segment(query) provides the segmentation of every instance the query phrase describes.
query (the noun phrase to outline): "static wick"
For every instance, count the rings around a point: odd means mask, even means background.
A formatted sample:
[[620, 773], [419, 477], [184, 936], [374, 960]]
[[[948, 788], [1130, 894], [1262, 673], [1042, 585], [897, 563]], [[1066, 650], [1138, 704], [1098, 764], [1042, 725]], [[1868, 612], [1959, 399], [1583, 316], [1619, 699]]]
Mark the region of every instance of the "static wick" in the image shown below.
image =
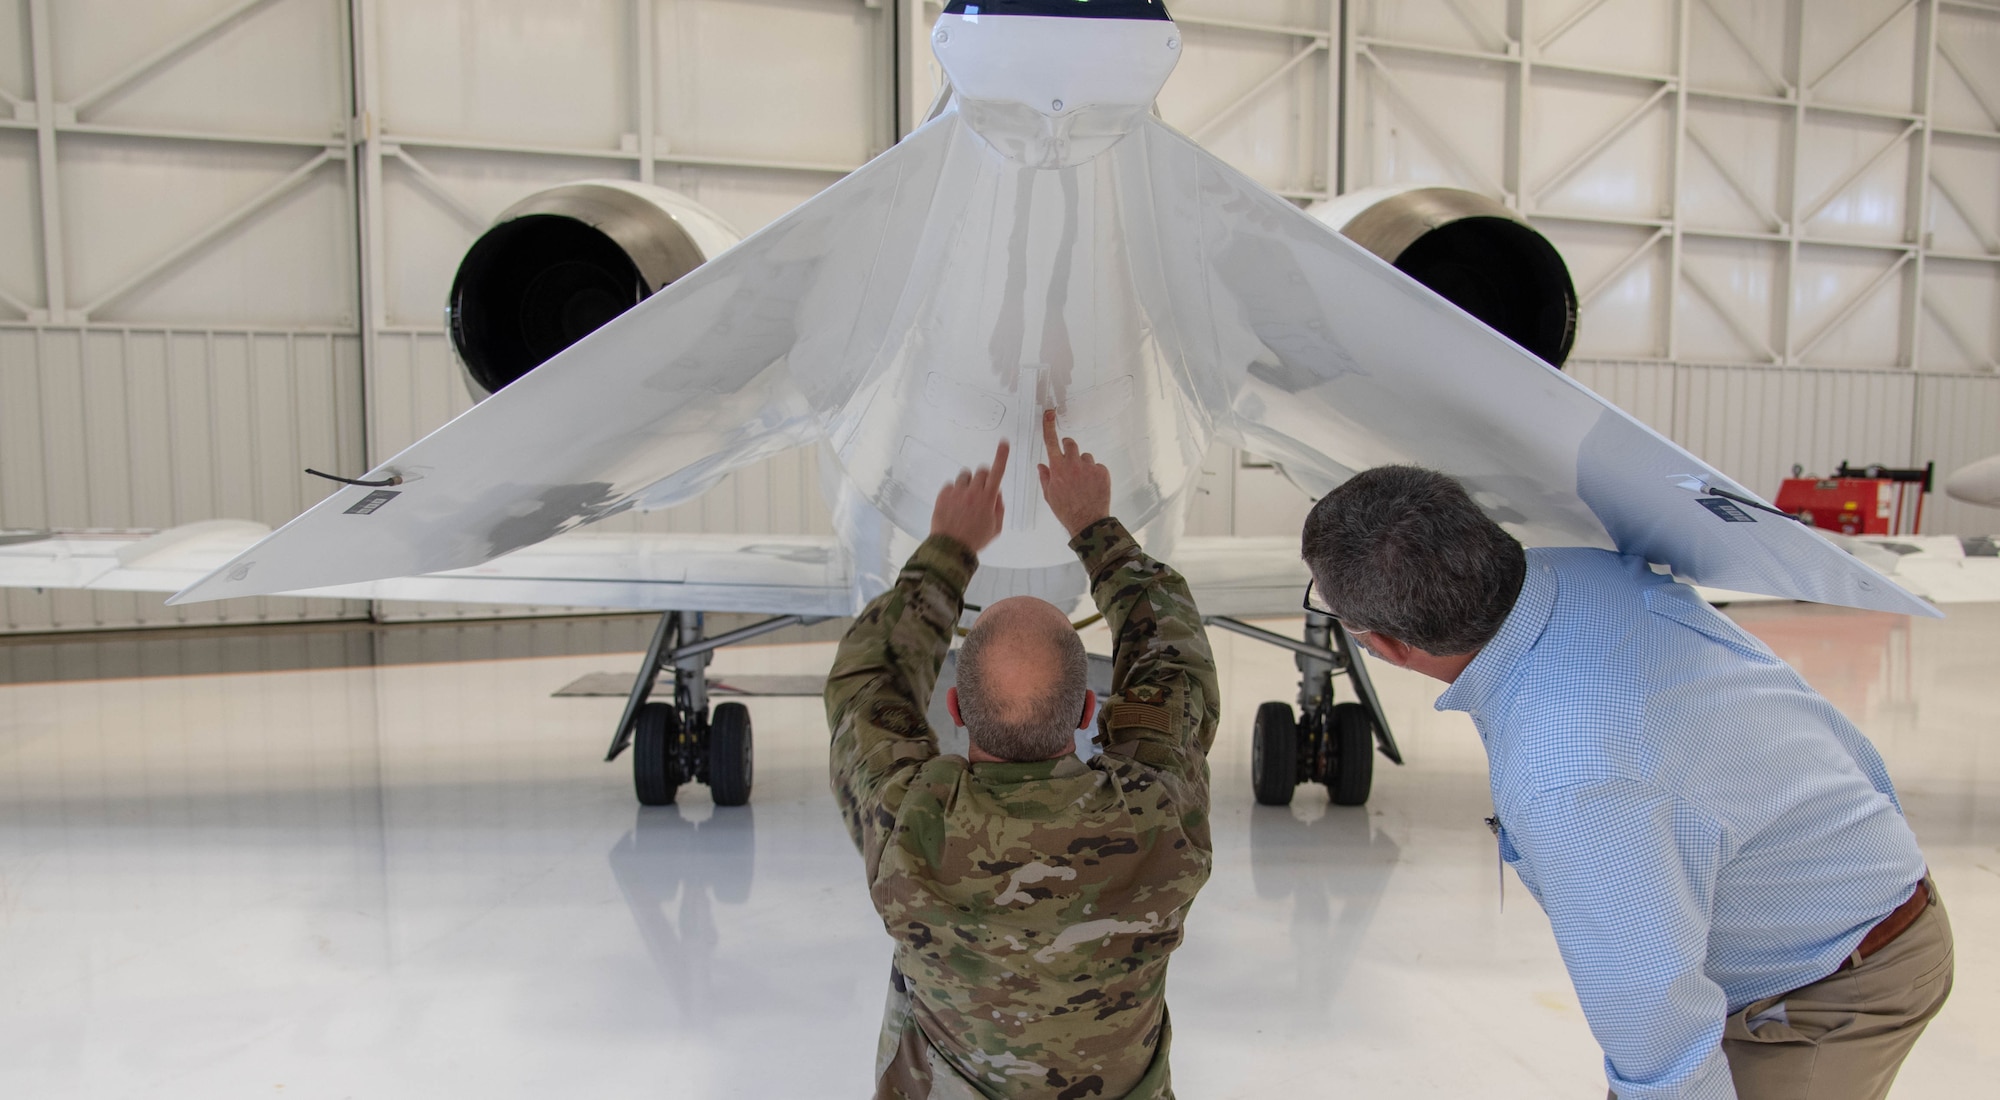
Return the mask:
[[400, 485], [404, 482], [400, 475], [393, 475], [385, 479], [373, 480], [345, 478], [306, 467], [304, 473], [338, 483], [348, 485], [367, 487], [383, 487]]

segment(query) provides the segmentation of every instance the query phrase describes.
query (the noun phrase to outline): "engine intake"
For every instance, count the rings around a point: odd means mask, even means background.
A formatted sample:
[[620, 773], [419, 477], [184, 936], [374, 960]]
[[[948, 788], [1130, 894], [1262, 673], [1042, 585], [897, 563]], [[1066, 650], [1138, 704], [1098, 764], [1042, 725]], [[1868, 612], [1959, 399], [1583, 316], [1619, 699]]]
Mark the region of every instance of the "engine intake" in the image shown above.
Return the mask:
[[466, 253], [453, 280], [447, 307], [447, 327], [474, 401], [485, 399], [737, 242], [741, 235], [715, 214], [675, 191], [626, 181], [596, 180], [566, 184], [536, 193], [506, 209]]
[[1575, 341], [1579, 304], [1567, 267], [1557, 249], [1538, 231], [1496, 201], [1474, 192], [1442, 187], [1386, 187], [1356, 192], [1309, 208], [1316, 217], [1559, 370], [1566, 360]]

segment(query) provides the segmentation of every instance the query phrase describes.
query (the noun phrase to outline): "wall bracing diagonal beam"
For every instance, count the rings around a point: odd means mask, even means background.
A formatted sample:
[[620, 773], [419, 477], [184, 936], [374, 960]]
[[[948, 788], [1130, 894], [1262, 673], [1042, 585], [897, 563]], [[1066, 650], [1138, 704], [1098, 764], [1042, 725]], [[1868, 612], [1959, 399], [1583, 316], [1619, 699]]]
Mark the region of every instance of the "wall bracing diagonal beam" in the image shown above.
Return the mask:
[[1649, 253], [1657, 243], [1672, 236], [1668, 227], [1660, 227], [1636, 248], [1625, 256], [1578, 297], [1579, 310], [1584, 307], [1623, 276], [1630, 268]]
[[1298, 50], [1278, 68], [1222, 108], [1189, 133], [1195, 141], [1201, 141], [1219, 125], [1256, 100], [1300, 65], [1318, 53], [1328, 48], [1329, 42], [1324, 38], [1318, 38]]
[[1768, 229], [1775, 232], [1784, 230], [1784, 220], [1770, 207], [1741, 179], [1721, 156], [1700, 136], [1690, 123], [1684, 129], [1686, 139], [1704, 155], [1728, 184], [1749, 204]]
[[2000, 255], [2000, 238], [1990, 238], [1975, 218], [1974, 212], [1975, 208], [1960, 197], [1943, 179], [1933, 172], [1930, 181], [1940, 194], [1954, 207], [1971, 230], [1985, 252], [1994, 255]]
[[2000, 372], [2000, 358], [1996, 358], [1989, 349], [1982, 347], [1965, 332], [1954, 319], [1931, 303], [1925, 302], [1925, 310], [1931, 314], [1950, 337], [1985, 371]]
[[236, 4], [221, 12], [70, 101], [66, 106], [71, 113], [79, 114], [92, 106], [223, 33], [257, 10], [270, 4], [273, 0], [241, 0]]
[[1204, 15], [1187, 15], [1176, 13], [1173, 20], [1179, 25], [1238, 31], [1276, 36], [1313, 39], [1326, 37], [1326, 30], [1300, 26], [1266, 23]]
[[[1514, 43], [1504, 30], [1491, 28], [1480, 14], [1466, 6], [1465, 0], [1446, 0], [1447, 4], [1472, 36], [1484, 47], [1498, 53], [1507, 53]], [[1489, 41], [1494, 45], [1488, 46]]]
[[385, 145], [382, 152], [385, 157], [392, 157], [399, 161], [419, 184], [463, 224], [476, 233], [483, 231], [490, 220], [481, 216], [462, 201], [425, 165], [400, 145]]
[[1986, 92], [1973, 77], [1976, 67], [1969, 66], [1960, 59], [1955, 48], [1946, 37], [1939, 36], [1937, 40], [1938, 52], [1959, 76], [1962, 83], [1969, 91], [1982, 110], [1996, 128], [2000, 128], [2000, 104], [1989, 98]]
[[1889, 267], [1879, 274], [1863, 289], [1841, 305], [1794, 353], [1795, 360], [1803, 360], [1828, 336], [1850, 318], [1884, 285], [1914, 258], [1915, 252], [1903, 252]]
[[1537, 203], [1547, 194], [1589, 163], [1610, 145], [1620, 138], [1676, 88], [1672, 83], [1663, 83], [1646, 99], [1578, 154], [1563, 165], [1550, 177], [1532, 191], [1531, 198]]
[[1770, 84], [1773, 89], [1783, 95], [1789, 96], [1793, 90], [1793, 85], [1770, 67], [1751, 45], [1746, 38], [1723, 13], [1723, 9], [1712, 0], [1696, 0], [1734, 43]]
[[1489, 195], [1500, 196], [1503, 202], [1511, 204], [1515, 197], [1498, 181], [1474, 164], [1438, 126], [1429, 119], [1413, 96], [1372, 49], [1365, 45], [1357, 48], [1355, 54], [1373, 66], [1382, 85], [1403, 104], [1405, 114], [1465, 175]]
[[21, 313], [24, 317], [31, 315], [36, 311], [34, 307], [3, 289], [0, 289], [0, 304]]
[[345, 159], [345, 148], [327, 148], [220, 220], [173, 248], [95, 299], [79, 311], [86, 316], [99, 311], [159, 276], [301, 186], [322, 166], [331, 161]]
[[1848, 48], [1844, 53], [1817, 76], [1805, 83], [1806, 92], [1811, 93], [1877, 38], [1897, 20], [1917, 5], [1918, 0], [1906, 0], [1900, 6]]
[[1853, 166], [1825, 190], [1798, 215], [1794, 223], [1801, 228], [1843, 192], [1847, 187], [1921, 130], [1923, 125], [1921, 121], [1912, 121], [1902, 131], [1866, 159]]
[[1956, 321], [1930, 301], [1926, 300], [1923, 308], [1934, 318], [1953, 341], [1985, 370], [2000, 371], [2000, 360], [1994, 359], [1989, 349], [1981, 346], [1961, 329]]
[[63, 251], [65, 238], [61, 221], [61, 192], [56, 160], [54, 69], [54, 50], [51, 38], [49, 0], [28, 0], [28, 15], [31, 59], [36, 103], [37, 159], [45, 306], [49, 317], [60, 322], [67, 318], [67, 276]]
[[1762, 354], [1766, 363], [1779, 363], [1781, 358], [1764, 338], [1751, 330], [1735, 313], [1732, 306], [1728, 304], [1731, 296], [1719, 292], [1693, 269], [1684, 263], [1680, 273], [1683, 280], [1709, 304], [1739, 338], [1743, 340], [1748, 346]]
[[1545, 52], [1557, 41], [1590, 15], [1600, 9], [1609, 0], [1588, 0], [1575, 9], [1538, 41], [1535, 45], [1537, 53]]

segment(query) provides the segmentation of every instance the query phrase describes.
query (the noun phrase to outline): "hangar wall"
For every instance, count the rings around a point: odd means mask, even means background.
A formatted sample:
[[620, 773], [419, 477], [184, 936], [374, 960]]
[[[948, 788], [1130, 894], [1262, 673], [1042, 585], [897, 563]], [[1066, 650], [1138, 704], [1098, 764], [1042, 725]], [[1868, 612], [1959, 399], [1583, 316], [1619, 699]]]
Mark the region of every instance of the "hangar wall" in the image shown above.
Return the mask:
[[[684, 191], [750, 232], [826, 186], [923, 118], [937, 76], [926, 33], [940, 6], [923, 0], [154, 0], [0, 0], [0, 526], [158, 526], [226, 515], [280, 523], [323, 494], [302, 466], [359, 470], [466, 407], [440, 319], [457, 257], [491, 216], [531, 189], [592, 174], [650, 180]], [[1300, 203], [1376, 182], [1437, 181], [1484, 191], [1523, 211], [1565, 250], [1586, 300], [1575, 374], [1677, 440], [1767, 493], [1793, 462], [1937, 460], [1945, 470], [2000, 446], [2000, 0], [1180, 0], [1185, 59], [1160, 100], [1166, 120]], [[276, 599], [169, 609], [150, 597], [0, 593], [0, 631], [355, 617], [368, 608]], [[637, 521], [665, 529], [824, 530], [810, 453], [737, 474], [699, 502]], [[1218, 450], [1193, 520], [1203, 533], [1278, 531], [1305, 505], [1267, 466]], [[1937, 497], [1929, 529], [2000, 532], [2000, 514]], [[384, 618], [518, 614], [520, 609], [380, 605]]]

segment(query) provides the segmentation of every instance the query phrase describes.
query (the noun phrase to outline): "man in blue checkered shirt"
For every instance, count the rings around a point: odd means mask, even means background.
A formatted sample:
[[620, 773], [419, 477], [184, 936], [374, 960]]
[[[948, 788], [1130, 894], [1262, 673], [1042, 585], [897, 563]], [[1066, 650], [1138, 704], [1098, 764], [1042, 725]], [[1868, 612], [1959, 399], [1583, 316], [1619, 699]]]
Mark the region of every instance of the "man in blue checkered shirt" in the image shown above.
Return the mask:
[[1854, 726], [1764, 646], [1644, 560], [1598, 549], [1522, 549], [1449, 476], [1393, 465], [1362, 472], [1315, 505], [1303, 532], [1303, 555], [1315, 580], [1309, 598], [1380, 659], [1449, 683], [1436, 707], [1469, 712], [1487, 750], [1499, 852], [1545, 909], [1618, 1100], [1743, 1097], [1747, 1100], [1858, 1100], [1885, 1096], [1904, 1057], [1949, 994], [1953, 971], [1950, 926], [1878, 752]]

